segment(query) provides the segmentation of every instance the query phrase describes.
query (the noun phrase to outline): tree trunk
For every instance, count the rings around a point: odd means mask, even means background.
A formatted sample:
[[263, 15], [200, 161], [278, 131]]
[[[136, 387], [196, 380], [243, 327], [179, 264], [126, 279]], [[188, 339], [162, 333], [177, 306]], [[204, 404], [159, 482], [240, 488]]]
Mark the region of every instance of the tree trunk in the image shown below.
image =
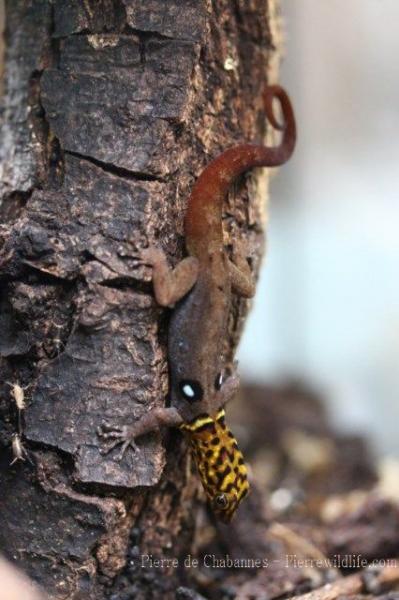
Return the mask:
[[[183, 220], [187, 198], [194, 181], [209, 160], [228, 147], [243, 140], [260, 142], [265, 131], [261, 97], [276, 42], [271, 33], [276, 6], [272, 0], [51, 0], [8, 0], [6, 4], [5, 61], [0, 146], [0, 383], [0, 544], [1, 550], [46, 590], [51, 598], [174, 598], [176, 588], [190, 579], [184, 569], [151, 564], [141, 567], [142, 556], [178, 558], [193, 552], [193, 535], [205, 506], [196, 475], [190, 474], [187, 444], [178, 431], [140, 438], [137, 452], [128, 451], [120, 463], [115, 454], [101, 455], [97, 429], [104, 420], [117, 424], [131, 421], [153, 407], [164, 405], [168, 389], [166, 337], [169, 312], [159, 308], [153, 299], [149, 268], [138, 265], [134, 258], [140, 248], [157, 240], [175, 264], [184, 254]], [[256, 272], [262, 248], [263, 195], [259, 194], [259, 174], [252, 174], [239, 180], [225, 206], [226, 244], [231, 250], [237, 240], [244, 239]], [[238, 300], [231, 313], [229, 348], [233, 354], [248, 303]], [[17, 432], [27, 453], [12, 465], [11, 438]], [[18, 409], [9, 383], [23, 386], [26, 408]]]

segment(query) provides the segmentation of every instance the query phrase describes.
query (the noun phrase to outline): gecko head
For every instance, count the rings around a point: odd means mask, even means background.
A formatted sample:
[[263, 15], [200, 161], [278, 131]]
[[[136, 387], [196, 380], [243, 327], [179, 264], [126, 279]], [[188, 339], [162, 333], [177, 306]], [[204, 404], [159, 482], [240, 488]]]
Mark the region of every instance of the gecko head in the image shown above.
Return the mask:
[[172, 405], [178, 406], [185, 420], [190, 420], [199, 414], [214, 412], [215, 408], [222, 406], [230, 399], [237, 389], [238, 385], [238, 376], [235, 374], [228, 374], [216, 366], [213, 370], [209, 369], [205, 376], [198, 373], [195, 374], [191, 373], [191, 377], [173, 377], [172, 382]]

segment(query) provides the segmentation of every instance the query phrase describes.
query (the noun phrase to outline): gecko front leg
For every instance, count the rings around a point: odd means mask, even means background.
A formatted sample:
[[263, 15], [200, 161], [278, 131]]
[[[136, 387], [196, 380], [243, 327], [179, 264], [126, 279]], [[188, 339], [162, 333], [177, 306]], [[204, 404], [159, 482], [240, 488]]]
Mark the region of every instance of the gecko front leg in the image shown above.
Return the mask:
[[107, 423], [103, 423], [97, 430], [99, 437], [106, 440], [112, 440], [105, 449], [101, 450], [101, 454], [107, 454], [115, 447], [122, 444], [122, 448], [118, 458], [120, 461], [130, 445], [134, 451], [138, 448], [134, 439], [162, 427], [178, 427], [184, 422], [177, 410], [172, 407], [159, 407], [151, 410], [132, 425], [125, 425], [118, 427], [113, 426]]
[[234, 398], [238, 391], [240, 386], [240, 379], [238, 373], [234, 372], [233, 374], [229, 375], [223, 383], [219, 393], [219, 404], [218, 408], [222, 407], [232, 399]]
[[187, 294], [194, 285], [198, 277], [199, 263], [197, 258], [189, 256], [180, 261], [174, 269], [170, 268], [165, 253], [160, 249], [154, 246], [150, 246], [140, 252], [140, 260], [145, 264], [151, 266], [153, 270], [152, 277], [155, 298], [160, 305], [171, 307], [186, 294]]

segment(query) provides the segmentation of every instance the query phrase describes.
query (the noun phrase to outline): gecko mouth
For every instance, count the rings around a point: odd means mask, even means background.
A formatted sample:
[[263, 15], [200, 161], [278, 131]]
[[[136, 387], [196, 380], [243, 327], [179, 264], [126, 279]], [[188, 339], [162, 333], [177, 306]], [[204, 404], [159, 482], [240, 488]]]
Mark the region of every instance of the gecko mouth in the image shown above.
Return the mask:
[[182, 425], [181, 428], [189, 434], [193, 456], [205, 491], [215, 515], [224, 522], [229, 523], [241, 501], [248, 493], [249, 487], [244, 459], [232, 432], [228, 429], [224, 421], [225, 413], [223, 409], [218, 412], [215, 418], [202, 414], [190, 423]]

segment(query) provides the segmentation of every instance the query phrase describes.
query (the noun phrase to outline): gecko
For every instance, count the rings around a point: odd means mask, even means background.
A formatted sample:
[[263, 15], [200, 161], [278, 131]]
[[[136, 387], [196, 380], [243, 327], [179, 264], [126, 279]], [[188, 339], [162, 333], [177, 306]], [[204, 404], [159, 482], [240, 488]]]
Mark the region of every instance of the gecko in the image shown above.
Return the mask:
[[[223, 343], [227, 335], [228, 320], [233, 293], [248, 298], [255, 294], [248, 261], [244, 258], [231, 260], [224, 245], [222, 220], [224, 200], [233, 182], [238, 176], [255, 167], [278, 167], [292, 156], [296, 141], [296, 126], [294, 112], [287, 93], [278, 85], [266, 86], [263, 96], [265, 114], [271, 125], [282, 134], [280, 143], [276, 146], [242, 144], [229, 148], [207, 165], [195, 183], [188, 201], [184, 224], [186, 255], [172, 270], [162, 249], [153, 245], [141, 250], [139, 260], [152, 268], [152, 281], [155, 298], [159, 305], [173, 308], [168, 331], [168, 356], [170, 376], [170, 406], [153, 408], [131, 425], [116, 427], [104, 421], [97, 432], [106, 441], [105, 453], [122, 443], [121, 458], [129, 446], [136, 450], [136, 438], [162, 427], [178, 427], [188, 435], [193, 455], [207, 498], [216, 517], [228, 524], [240, 502], [248, 494], [249, 486], [244, 459], [232, 432], [226, 427], [224, 405], [235, 395], [240, 381], [235, 369], [229, 371], [223, 357]], [[274, 115], [273, 100], [279, 101], [282, 115], [281, 121]]]

